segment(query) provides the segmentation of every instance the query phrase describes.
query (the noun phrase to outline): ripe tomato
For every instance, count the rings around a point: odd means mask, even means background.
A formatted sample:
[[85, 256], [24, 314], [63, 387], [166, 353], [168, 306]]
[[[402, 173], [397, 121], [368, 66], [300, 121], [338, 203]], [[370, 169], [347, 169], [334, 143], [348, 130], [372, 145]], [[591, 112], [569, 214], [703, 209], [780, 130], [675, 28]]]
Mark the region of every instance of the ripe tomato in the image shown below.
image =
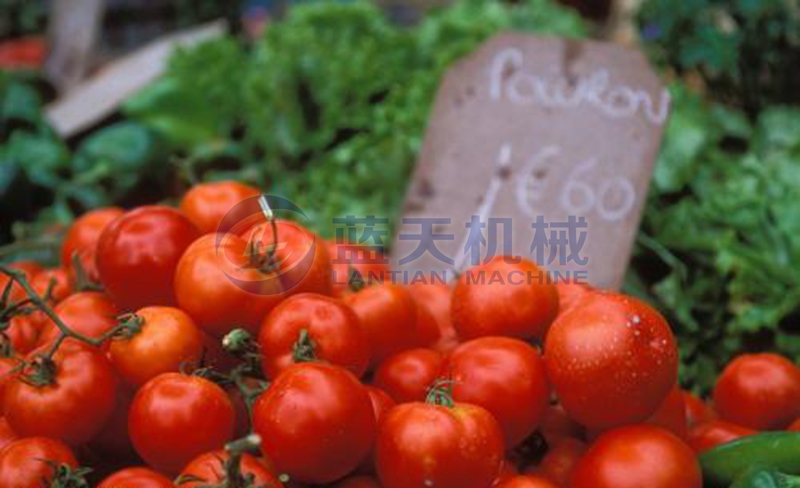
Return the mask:
[[17, 356], [10, 356], [8, 357], [0, 357], [0, 412], [3, 412], [3, 402], [5, 386], [7, 384], [12, 380], [23, 365], [22, 361]]
[[123, 469], [112, 474], [104, 479], [96, 488], [176, 488], [170, 479], [161, 474], [147, 468], [139, 467], [132, 467]]
[[732, 441], [739, 438], [757, 434], [758, 431], [722, 420], [713, 420], [693, 427], [690, 431], [688, 437], [688, 442], [694, 451], [698, 454], [722, 444]]
[[[6, 417], [16, 432], [23, 437], [34, 436], [45, 436], [61, 440], [73, 446], [81, 445], [96, 436], [110, 417], [116, 404], [117, 382], [112, 366], [103, 354], [95, 348], [72, 340], [67, 340], [59, 348], [53, 357], [54, 376], [50, 384], [40, 386], [28, 381], [23, 374], [17, 375], [5, 385], [3, 403]], [[30, 363], [44, 351], [35, 349], [27, 358]], [[25, 372], [32, 372], [30, 365]]]
[[[372, 256], [370, 251], [365, 250], [359, 251], [362, 246], [343, 244], [327, 241], [325, 244], [332, 261], [332, 281], [333, 285], [332, 292], [334, 297], [340, 297], [350, 292], [350, 283], [354, 280], [362, 281], [367, 285], [387, 279], [390, 268], [388, 264], [383, 262], [385, 259], [382, 251]], [[355, 276], [351, 275], [354, 271], [359, 273]], [[363, 256], [356, 255], [357, 253]]]
[[435, 318], [426, 306], [416, 305], [415, 332], [412, 343], [418, 347], [429, 348], [436, 348], [441, 340], [441, 332]]
[[500, 484], [520, 474], [514, 462], [509, 459], [505, 459], [502, 465], [500, 472], [494, 482], [492, 486], [495, 487]]
[[358, 476], [354, 477], [350, 477], [335, 484], [332, 488], [382, 488], [378, 483], [376, 479], [370, 476]]
[[115, 303], [124, 309], [132, 310], [151, 305], [175, 305], [173, 282], [178, 261], [188, 246], [200, 236], [200, 231], [179, 211], [170, 207], [153, 205], [140, 207], [126, 213], [109, 224], [101, 235], [97, 245], [96, 265], [102, 284]]
[[438, 327], [439, 331], [437, 342], [430, 346], [443, 353], [448, 353], [458, 345], [459, 341], [458, 336], [453, 326], [451, 319], [450, 306], [452, 290], [447, 284], [439, 283], [420, 283], [406, 287], [418, 308], [426, 310], [435, 321]]
[[558, 294], [559, 314], [564, 312], [580, 302], [585, 296], [594, 290], [589, 285], [572, 281], [557, 281], [555, 287]]
[[[298, 223], [284, 220], [277, 220], [276, 225], [278, 237], [272, 260], [278, 268], [278, 272], [283, 288], [287, 294], [314, 293], [329, 296], [333, 296], [332, 267], [332, 261], [325, 243], [321, 238]], [[253, 239], [258, 245], [262, 256], [267, 257], [266, 250], [272, 248], [275, 243], [272, 226], [265, 222], [254, 227], [245, 233], [239, 234], [247, 241]]]
[[371, 364], [373, 368], [389, 357], [412, 346], [416, 327], [416, 314], [415, 305], [407, 289], [396, 285], [386, 284], [380, 285], [368, 286], [355, 293], [347, 295], [342, 299], [352, 307], [359, 319], [359, 323], [367, 334], [371, 352]]
[[[44, 269], [38, 264], [32, 261], [19, 261], [6, 265], [6, 267], [19, 271], [23, 271], [25, 274], [25, 278], [30, 282], [34, 276]], [[9, 296], [9, 302], [12, 303], [28, 298], [27, 292], [17, 283], [15, 283], [11, 286], [11, 290]], [[0, 296], [4, 292], [6, 287], [10, 283], [11, 278], [5, 274], [0, 273]]]
[[495, 485], [494, 488], [560, 488], [547, 479], [534, 475], [518, 475], [510, 478]]
[[8, 328], [4, 332], [4, 336], [1, 340], [7, 340], [11, 347], [12, 354], [24, 355], [28, 353], [37, 346], [39, 339], [39, 325], [37, 321], [38, 315], [34, 313], [27, 315], [15, 315], [10, 319]]
[[575, 438], [566, 437], [561, 439], [551, 447], [537, 468], [535, 473], [549, 480], [558, 486], [567, 486], [570, 478], [576, 466], [587, 450], [587, 445], [583, 442]]
[[[69, 296], [55, 307], [54, 311], [63, 322], [73, 331], [92, 338], [99, 338], [117, 325], [118, 309], [106, 294], [98, 292], [81, 292]], [[38, 345], [42, 346], [52, 343], [60, 334], [60, 330], [49, 318], [45, 318], [42, 327], [38, 340]]]
[[8, 445], [19, 438], [5, 417], [0, 417], [0, 451]]
[[199, 362], [203, 353], [203, 337], [191, 318], [180, 309], [160, 306], [153, 306], [140, 309], [135, 313], [141, 323], [139, 332], [128, 338], [114, 338], [109, 347], [109, 356], [116, 369], [129, 386], [138, 387], [162, 373], [182, 371], [180, 366]]
[[[229, 454], [224, 450], [217, 450], [202, 454], [188, 463], [179, 476], [187, 481], [180, 484], [181, 488], [192, 488], [210, 486], [230, 486], [221, 484], [226, 479], [225, 470], [225, 464], [229, 459]], [[239, 462], [242, 475], [247, 476], [252, 476], [251, 486], [256, 486], [262, 488], [282, 488], [282, 484], [276, 475], [271, 472], [268, 467], [252, 455], [244, 454]]]
[[560, 404], [550, 405], [545, 411], [539, 429], [542, 434], [549, 445], [554, 445], [562, 439], [571, 437], [574, 438], [584, 438], [585, 434], [585, 429], [568, 416]]
[[61, 264], [68, 272], [74, 283], [75, 273], [73, 255], [77, 255], [80, 263], [88, 278], [94, 282], [98, 282], [100, 278], [96, 265], [96, 255], [99, 238], [108, 225], [124, 213], [122, 209], [114, 207], [107, 207], [88, 211], [73, 222], [66, 234], [62, 245], [61, 258]]
[[478, 406], [457, 403], [451, 407], [417, 402], [399, 405], [387, 413], [380, 427], [376, 450], [379, 479], [385, 488], [416, 488], [430, 486], [440, 488], [485, 488], [490, 486], [500, 473], [503, 461], [504, 442], [500, 427], [489, 412]]
[[797, 418], [786, 430], [800, 432], [800, 418]]
[[236, 327], [243, 327], [255, 335], [264, 317], [284, 298], [279, 278], [275, 273], [261, 271], [256, 263], [251, 263], [251, 256], [247, 255], [247, 243], [235, 235], [207, 234], [190, 245], [178, 264], [174, 281], [175, 295], [180, 308], [188, 313], [205, 332], [220, 338]]
[[665, 430], [657, 427], [640, 425], [632, 425], [613, 430], [602, 435], [589, 449], [576, 466], [570, 484], [570, 488], [675, 488], [702, 488], [702, 477], [698, 463], [692, 450], [677, 437]]
[[[194, 186], [185, 194], [181, 200], [179, 208], [196, 227], [203, 233], [219, 232], [219, 227], [226, 215], [238, 204], [246, 199], [259, 196], [260, 192], [257, 188], [238, 182], [228, 180], [198, 184]], [[242, 219], [233, 216], [228, 218], [236, 222]], [[242, 211], [242, 218], [247, 217]]]
[[352, 373], [340, 367], [321, 363], [302, 363], [291, 366], [278, 376], [267, 391], [257, 399], [253, 409], [253, 430], [261, 436], [264, 456], [273, 462], [278, 472], [287, 474], [292, 478], [302, 482], [318, 484], [328, 483], [341, 478], [353, 470], [367, 455], [372, 447], [376, 428], [372, 404], [367, 391]]
[[[310, 355], [319, 360], [344, 367], [359, 377], [363, 375], [369, 363], [369, 348], [366, 336], [354, 311], [347, 305], [330, 297], [309, 293], [289, 297], [279, 305], [265, 318], [259, 331], [258, 340], [262, 355], [262, 363], [265, 374], [271, 378], [277, 377], [279, 373], [298, 361], [309, 360], [303, 356]], [[302, 337], [303, 330], [307, 336]]]
[[73, 468], [77, 468], [77, 461], [69, 447], [57, 440], [41, 437], [27, 437], [13, 442], [0, 451], [0, 485], [4, 488], [49, 488], [54, 470], [52, 463], [58, 465], [65, 464]]
[[67, 272], [64, 268], [53, 268], [43, 270], [35, 274], [30, 280], [30, 284], [34, 290], [39, 296], [44, 297], [50, 290], [50, 303], [58, 303], [71, 294], [72, 290]]
[[139, 389], [134, 398], [129, 411], [128, 422], [130, 437], [137, 452], [148, 464], [165, 473], [176, 474], [192, 459], [201, 453], [220, 448], [232, 437], [234, 426], [234, 409], [228, 396], [222, 388], [203, 378], [175, 373], [165, 373], [154, 378]]
[[687, 391], [683, 391], [684, 399], [684, 403], [686, 407], [686, 412], [687, 424], [689, 428], [716, 419], [717, 415], [713, 409], [702, 400], [693, 394]]
[[374, 385], [387, 393], [396, 403], [420, 402], [425, 400], [430, 386], [438, 379], [444, 363], [444, 359], [440, 353], [431, 349], [418, 348], [404, 351], [394, 355], [383, 362], [376, 371], [373, 380]]
[[670, 431], [677, 436], [685, 440], [688, 434], [687, 419], [687, 411], [683, 392], [677, 384], [670, 392], [662, 404], [658, 409], [646, 422], [648, 424], [658, 426]]
[[484, 337], [464, 343], [452, 352], [447, 362], [446, 377], [452, 380], [452, 396], [455, 401], [474, 404], [487, 409], [497, 420], [503, 432], [507, 447], [513, 447], [529, 436], [539, 425], [548, 406], [550, 393], [543, 364], [536, 349], [521, 340], [504, 337]]
[[[371, 401], [376, 425], [378, 429], [386, 413], [392, 409], [396, 404], [394, 400], [384, 391], [371, 385], [365, 385]], [[374, 474], [375, 464], [375, 459], [374, 444], [370, 453], [362, 462], [356, 472]]]
[[516, 264], [506, 263], [503, 257], [495, 257], [490, 262], [471, 268], [461, 276], [453, 292], [451, 304], [452, 321], [459, 336], [465, 340], [486, 336], [506, 336], [524, 339], [541, 339], [557, 314], [558, 308], [558, 295], [554, 285], [546, 283], [545, 273], [532, 262], [524, 259]]
[[783, 429], [800, 415], [800, 369], [789, 360], [776, 354], [767, 353], [763, 354], [745, 354], [738, 357], [728, 364], [719, 377], [713, 395], [716, 408], [721, 418], [757, 430]]
[[545, 362], [548, 375], [567, 413], [578, 422], [593, 429], [604, 429], [624, 424], [644, 421], [658, 409], [677, 380], [678, 356], [674, 337], [667, 323], [658, 312], [635, 298], [609, 292], [595, 292], [586, 297], [583, 302], [564, 313], [555, 321], [547, 336], [545, 346]]

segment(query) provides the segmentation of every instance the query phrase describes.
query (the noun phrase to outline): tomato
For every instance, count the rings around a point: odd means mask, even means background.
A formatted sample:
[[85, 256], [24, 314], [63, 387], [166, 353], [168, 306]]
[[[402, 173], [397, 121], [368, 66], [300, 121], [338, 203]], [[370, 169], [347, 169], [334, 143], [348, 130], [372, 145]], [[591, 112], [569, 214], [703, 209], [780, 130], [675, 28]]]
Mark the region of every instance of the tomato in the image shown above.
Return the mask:
[[61, 268], [44, 269], [36, 274], [30, 279], [30, 284], [36, 293], [40, 296], [44, 298], [50, 289], [50, 303], [58, 303], [71, 294], [72, 290], [66, 269]]
[[702, 488], [702, 477], [698, 463], [692, 450], [677, 437], [665, 430], [657, 427], [641, 425], [632, 425], [613, 430], [602, 435], [589, 449], [576, 466], [570, 484], [570, 488]]
[[687, 424], [690, 428], [712, 420], [716, 419], [717, 415], [713, 409], [702, 400], [691, 393], [687, 391], [683, 391], [684, 402], [686, 409]]
[[[389, 277], [390, 268], [382, 252], [374, 252], [365, 247], [347, 244], [339, 244], [329, 241], [325, 243], [332, 262], [332, 281], [333, 285], [332, 292], [334, 297], [340, 297], [350, 292], [350, 283], [356, 280], [361, 281], [368, 285], [383, 281]], [[352, 275], [354, 271], [358, 275]]]
[[152, 305], [174, 306], [173, 282], [178, 261], [188, 246], [200, 236], [200, 231], [179, 211], [169, 207], [154, 205], [141, 207], [127, 212], [110, 223], [100, 236], [97, 246], [96, 265], [102, 284], [115, 303], [124, 309], [132, 310]]
[[557, 281], [555, 286], [558, 296], [559, 314], [564, 312], [582, 301], [585, 296], [593, 291], [591, 287], [587, 284], [581, 283], [574, 281]]
[[284, 298], [280, 281], [275, 273], [261, 271], [257, 263], [251, 261], [252, 255], [247, 255], [247, 243], [235, 235], [207, 234], [190, 245], [178, 264], [175, 279], [175, 295], [180, 308], [189, 314], [204, 331], [218, 338], [222, 337], [235, 327], [243, 327], [255, 335], [264, 317]]
[[689, 433], [688, 442], [694, 451], [698, 454], [722, 444], [732, 441], [739, 438], [757, 434], [758, 431], [722, 420], [713, 420], [693, 427]]
[[61, 254], [61, 264], [68, 272], [74, 281], [75, 273], [73, 255], [77, 255], [81, 266], [90, 280], [97, 283], [100, 279], [95, 262], [99, 238], [109, 224], [125, 213], [122, 209], [114, 207], [107, 207], [92, 210], [84, 214], [74, 221], [64, 237]]
[[501, 470], [494, 482], [492, 486], [495, 487], [504, 482], [519, 475], [519, 472], [516, 467], [513, 461], [506, 459], [502, 464]]
[[416, 401], [422, 401], [426, 399], [429, 387], [439, 378], [444, 361], [442, 355], [436, 351], [430, 349], [418, 348], [401, 352], [385, 360], [376, 370], [373, 380], [374, 385], [387, 393], [396, 403], [404, 403]]
[[47, 56], [48, 50], [47, 42], [41, 36], [24, 36], [6, 40], [0, 42], [0, 68], [5, 71], [22, 70], [33, 70], [38, 71], [42, 66]]
[[458, 345], [459, 341], [458, 336], [452, 324], [450, 310], [451, 294], [451, 289], [447, 284], [441, 283], [419, 283], [407, 287], [408, 290], [417, 307], [426, 310], [432, 318], [436, 321], [439, 331], [437, 342], [431, 346], [435, 349], [443, 353], [448, 353]]
[[604, 429], [629, 423], [641, 422], [653, 414], [664, 401], [677, 380], [678, 358], [676, 343], [668, 324], [658, 312], [635, 298], [609, 292], [595, 292], [586, 297], [583, 302], [559, 316], [548, 333], [544, 347], [547, 373], [567, 413], [578, 422], [593, 429]]
[[380, 427], [376, 450], [377, 458], [376, 463], [380, 481], [385, 488], [415, 488], [426, 487], [449, 488], [488, 488], [500, 473], [503, 461], [504, 441], [499, 425], [488, 411], [478, 406], [457, 403], [451, 407], [417, 402], [398, 405], [387, 413]]
[[387, 358], [399, 352], [412, 347], [416, 328], [416, 314], [415, 305], [407, 289], [393, 284], [368, 286], [355, 293], [344, 296], [343, 301], [351, 306], [359, 318], [359, 322], [367, 335], [371, 353], [371, 364], [373, 368], [377, 366]]
[[8, 445], [20, 438], [13, 429], [5, 417], [0, 417], [0, 451]]
[[[223, 219], [237, 204], [249, 198], [258, 197], [260, 193], [258, 189], [249, 185], [234, 181], [228, 180], [198, 184], [189, 189], [181, 200], [179, 208], [196, 227], [203, 233], [218, 232]], [[240, 207], [234, 212], [241, 213], [241, 218], [248, 217], [244, 213], [244, 209]], [[231, 221], [237, 221], [242, 220], [234, 216], [230, 216]]]
[[267, 249], [274, 249], [274, 254], [270, 259], [277, 267], [281, 283], [287, 294], [314, 293], [329, 296], [333, 295], [332, 272], [332, 261], [324, 241], [317, 235], [295, 222], [277, 219], [275, 223], [277, 230], [277, 243], [273, 236], [273, 228], [271, 224], [263, 222], [238, 234], [248, 242], [252, 240], [258, 245], [259, 255], [268, 258]]
[[743, 354], [729, 363], [718, 378], [713, 395], [715, 406], [721, 418], [757, 430], [783, 429], [800, 415], [800, 369], [788, 359], [776, 354], [766, 353], [762, 354]]
[[37, 346], [39, 339], [39, 326], [36, 313], [28, 315], [16, 315], [11, 318], [7, 329], [3, 333], [11, 347], [12, 353], [20, 355], [24, 355], [28, 353]]
[[568, 416], [560, 404], [550, 405], [545, 411], [539, 429], [548, 444], [552, 445], [564, 438], [583, 438], [585, 434], [585, 429]]
[[455, 401], [478, 405], [488, 410], [497, 420], [503, 432], [507, 447], [513, 447], [533, 433], [541, 421], [548, 405], [550, 392], [545, 373], [544, 365], [536, 349], [521, 340], [504, 337], [485, 337], [464, 343], [452, 352], [447, 362], [446, 377], [452, 380], [452, 394]]
[[[34, 276], [44, 269], [38, 264], [32, 261], [19, 261], [4, 266], [17, 271], [21, 271], [25, 273], [25, 278], [30, 282]], [[9, 303], [13, 303], [28, 298], [27, 292], [17, 283], [15, 283], [11, 286], [11, 290], [9, 296]], [[1, 296], [12, 279], [4, 273], [0, 273], [0, 294]]]
[[[118, 309], [108, 296], [99, 292], [79, 292], [68, 297], [55, 307], [54, 311], [63, 322], [73, 331], [92, 338], [99, 338], [117, 325]], [[42, 346], [52, 343], [60, 334], [60, 330], [49, 318], [45, 318], [42, 327], [38, 340], [38, 345]]]
[[[202, 454], [189, 462], [179, 476], [189, 481], [180, 484], [180, 488], [194, 488], [204, 486], [220, 486], [225, 479], [225, 464], [229, 459], [229, 454], [224, 450], [217, 450]], [[243, 454], [240, 461], [241, 475], [253, 477], [250, 486], [256, 486], [262, 488], [279, 488], [283, 486], [276, 475], [271, 472], [263, 463], [253, 456], [248, 454]]]
[[0, 413], [2, 411], [5, 386], [14, 378], [17, 373], [23, 366], [23, 362], [16, 356], [11, 356], [7, 357], [0, 357]]
[[561, 439], [552, 446], [540, 463], [536, 470], [537, 474], [549, 480], [558, 486], [567, 486], [570, 478], [576, 466], [587, 450], [587, 445], [583, 442], [574, 438], [566, 437]]
[[96, 488], [176, 488], [170, 479], [163, 475], [147, 468], [139, 467], [132, 467], [123, 469], [112, 474], [103, 480]]
[[546, 479], [535, 475], [520, 475], [518, 476], [512, 477], [500, 483], [495, 485], [495, 488], [560, 488]]
[[[370, 398], [373, 410], [376, 426], [379, 427], [386, 413], [392, 409], [396, 404], [394, 400], [384, 391], [376, 387], [369, 385], [365, 385]], [[375, 459], [374, 444], [373, 448], [369, 455], [363, 460], [357, 471], [360, 473], [374, 473]]]
[[800, 432], [800, 418], [797, 418], [787, 429], [787, 430]]
[[437, 348], [441, 339], [441, 332], [435, 318], [426, 306], [416, 305], [415, 332], [412, 343], [418, 347], [429, 348]]
[[253, 430], [261, 436], [264, 456], [273, 462], [279, 473], [284, 473], [301, 482], [320, 484], [332, 482], [351, 472], [366, 457], [373, 445], [376, 427], [372, 404], [368, 392], [351, 372], [339, 367], [322, 363], [301, 363], [289, 367], [276, 378], [268, 390], [257, 399], [253, 409]]
[[177, 308], [158, 306], [140, 308], [135, 315], [141, 322], [141, 330], [128, 338], [114, 338], [109, 347], [109, 356], [115, 368], [128, 385], [138, 387], [162, 373], [181, 371], [181, 366], [199, 363], [203, 352], [203, 337], [191, 318], [184, 312]]
[[677, 384], [670, 392], [662, 404], [658, 409], [645, 423], [658, 426], [668, 430], [682, 439], [686, 439], [688, 434], [687, 419], [687, 411], [683, 392]]
[[[369, 363], [369, 348], [366, 334], [360, 326], [358, 317], [349, 306], [330, 297], [309, 293], [289, 297], [279, 305], [264, 319], [257, 338], [261, 349], [263, 370], [268, 377], [273, 378], [298, 360], [302, 361], [304, 355], [310, 355], [319, 360], [344, 367], [359, 377], [363, 375]], [[302, 338], [303, 330], [307, 335]]]
[[49, 488], [54, 470], [52, 463], [59, 465], [64, 464], [77, 469], [77, 460], [69, 447], [57, 440], [41, 437], [27, 437], [13, 442], [0, 451], [0, 485], [4, 488]]
[[378, 483], [376, 479], [370, 476], [358, 476], [354, 477], [351, 477], [334, 484], [332, 488], [383, 488]]
[[516, 264], [506, 263], [503, 257], [495, 257], [490, 262], [472, 268], [463, 273], [453, 291], [451, 306], [452, 321], [459, 336], [465, 340], [486, 336], [506, 336], [524, 339], [541, 339], [557, 314], [558, 308], [558, 295], [554, 285], [546, 283], [546, 274], [532, 262], [524, 259]]
[[[67, 340], [59, 348], [53, 357], [54, 376], [50, 384], [40, 386], [27, 381], [24, 375], [18, 375], [5, 385], [3, 401], [5, 416], [16, 432], [22, 436], [45, 436], [61, 440], [73, 446], [83, 444], [96, 436], [110, 417], [115, 407], [118, 384], [112, 367], [104, 355], [95, 348], [72, 340]], [[32, 362], [44, 351], [35, 349], [26, 360]], [[25, 372], [32, 372], [30, 365]]]
[[235, 419], [234, 409], [228, 396], [222, 388], [203, 378], [175, 373], [165, 373], [154, 378], [139, 389], [134, 398], [128, 414], [129, 434], [136, 451], [148, 464], [165, 473], [176, 474], [193, 458], [202, 453], [223, 447], [232, 437]]

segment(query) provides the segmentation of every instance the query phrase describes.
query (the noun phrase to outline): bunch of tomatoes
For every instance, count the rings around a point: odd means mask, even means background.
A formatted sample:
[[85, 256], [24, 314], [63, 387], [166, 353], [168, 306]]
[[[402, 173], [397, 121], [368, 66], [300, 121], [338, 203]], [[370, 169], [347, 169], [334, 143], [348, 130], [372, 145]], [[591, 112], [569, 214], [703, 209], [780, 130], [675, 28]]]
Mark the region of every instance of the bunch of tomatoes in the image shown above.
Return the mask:
[[497, 257], [465, 272], [457, 283], [372, 283], [340, 277], [375, 276], [388, 269], [385, 264], [339, 261], [341, 244], [327, 243], [297, 223], [264, 214], [241, 215], [220, 234], [221, 224], [241, 202], [259, 197], [259, 190], [233, 181], [199, 184], [185, 194], [178, 209], [160, 205], [92, 210], [75, 221], [64, 237], [61, 267], [45, 269], [29, 261], [0, 266], [0, 408], [0, 488], [173, 488], [177, 487], [262, 488], [291, 487], [384, 488], [699, 488], [704, 485], [698, 454], [761, 431], [800, 430], [800, 369], [788, 359], [772, 354], [741, 355], [721, 373], [711, 405], [678, 387], [678, 350], [669, 325], [657, 311], [635, 298], [578, 284], [537, 280], [474, 280], [476, 275], [542, 274], [537, 265], [522, 258]]

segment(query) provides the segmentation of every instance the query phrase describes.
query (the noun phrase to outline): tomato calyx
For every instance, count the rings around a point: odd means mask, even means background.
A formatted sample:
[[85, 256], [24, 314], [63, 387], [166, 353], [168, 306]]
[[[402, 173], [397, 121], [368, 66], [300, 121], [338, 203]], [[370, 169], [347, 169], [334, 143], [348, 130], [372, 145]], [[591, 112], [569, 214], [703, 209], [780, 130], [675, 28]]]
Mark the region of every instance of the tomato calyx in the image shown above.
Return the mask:
[[114, 333], [111, 339], [120, 339], [127, 340], [132, 338], [142, 332], [142, 328], [145, 322], [144, 318], [132, 312], [130, 313], [123, 314], [117, 317], [118, 325], [113, 329]]
[[317, 361], [316, 350], [316, 344], [310, 336], [306, 328], [300, 330], [298, 339], [294, 344], [292, 349], [293, 351], [293, 359], [295, 363], [312, 362]]
[[[256, 434], [250, 434], [242, 438], [232, 441], [224, 447], [228, 455], [227, 459], [217, 458], [222, 466], [223, 470], [223, 475], [218, 484], [202, 484], [196, 488], [265, 488], [256, 484], [255, 475], [248, 473], [243, 473], [241, 467], [243, 454], [254, 452], [258, 450], [261, 444], [261, 438]], [[208, 480], [189, 475], [182, 475], [177, 479], [175, 484], [179, 485], [191, 482], [197, 482], [201, 483], [208, 482]]]
[[455, 408], [455, 403], [453, 397], [453, 380], [449, 379], [437, 379], [431, 386], [426, 397], [426, 403], [433, 405], [442, 406], [448, 408]]
[[350, 264], [348, 264], [348, 284], [350, 289], [354, 292], [358, 292], [367, 286], [362, 274], [354, 267]]
[[56, 463], [50, 460], [41, 460], [51, 466], [53, 472], [51, 481], [47, 488], [90, 488], [90, 485], [85, 477], [92, 471], [90, 468], [74, 468], [67, 464], [63, 463]]

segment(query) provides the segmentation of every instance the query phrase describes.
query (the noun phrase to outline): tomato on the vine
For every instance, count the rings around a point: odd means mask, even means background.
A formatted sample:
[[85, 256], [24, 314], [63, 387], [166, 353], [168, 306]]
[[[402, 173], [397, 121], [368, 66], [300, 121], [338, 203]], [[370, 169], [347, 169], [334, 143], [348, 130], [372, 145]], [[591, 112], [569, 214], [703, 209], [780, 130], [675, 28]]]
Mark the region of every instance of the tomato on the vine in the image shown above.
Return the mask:
[[520, 475], [518, 476], [514, 476], [497, 484], [492, 488], [560, 488], [554, 484], [548, 479], [534, 475]]
[[19, 438], [19, 437], [13, 429], [5, 417], [0, 417], [0, 452], [3, 448]]
[[435, 350], [422, 348], [417, 348], [400, 352], [383, 361], [375, 372], [373, 380], [374, 385], [387, 393], [396, 403], [404, 403], [418, 401], [424, 401], [430, 388], [440, 376], [444, 362], [443, 356]]
[[109, 224], [125, 213], [123, 209], [115, 207], [106, 207], [89, 211], [81, 216], [72, 223], [64, 238], [61, 254], [61, 264], [69, 273], [71, 280], [75, 281], [76, 275], [74, 260], [76, 256], [86, 275], [87, 278], [93, 282], [98, 282], [100, 278], [96, 265], [97, 246], [101, 235]]
[[49, 268], [41, 271], [33, 275], [29, 282], [34, 291], [42, 298], [48, 297], [51, 303], [57, 303], [68, 297], [73, 292], [67, 272], [64, 268]]
[[3, 336], [0, 341], [7, 341], [11, 348], [11, 354], [24, 355], [36, 348], [39, 342], [40, 328], [41, 326], [38, 321], [40, 318], [36, 313], [26, 315], [22, 314], [13, 316], [9, 321], [8, 326], [3, 332]]
[[277, 472], [302, 482], [319, 484], [330, 483], [343, 477], [357, 467], [370, 451], [373, 445], [376, 427], [372, 404], [367, 391], [354, 375], [344, 368], [322, 363], [303, 363], [290, 366], [277, 377], [267, 391], [258, 398], [253, 409], [253, 429], [261, 437], [264, 456], [273, 462]]
[[73, 469], [78, 467], [77, 461], [70, 448], [58, 440], [42, 437], [27, 437], [13, 442], [0, 451], [0, 485], [4, 488], [49, 488], [55, 471], [54, 466], [66, 465]]
[[677, 345], [668, 324], [658, 312], [641, 301], [631, 297], [609, 292], [595, 292], [563, 314], [554, 322], [546, 338], [544, 354], [548, 376], [566, 411], [573, 419], [590, 428], [601, 430], [625, 424], [643, 421], [653, 414], [664, 401], [677, 380], [678, 360]]
[[143, 467], [132, 467], [123, 469], [112, 474], [105, 478], [96, 488], [176, 488], [172, 481], [164, 475]]
[[[226, 180], [198, 184], [189, 189], [181, 200], [179, 208], [202, 233], [218, 232], [220, 224], [229, 212], [235, 208], [237, 204], [249, 198], [257, 197], [260, 193], [257, 188], [236, 181]], [[237, 217], [228, 217], [229, 219], [239, 221]], [[242, 218], [247, 217], [242, 210]]]
[[276, 378], [279, 373], [295, 363], [315, 359], [344, 367], [359, 377], [363, 375], [369, 364], [370, 353], [366, 335], [360, 325], [357, 315], [348, 305], [330, 297], [309, 293], [290, 296], [267, 315], [262, 324], [258, 336], [264, 372], [269, 378]]
[[[37, 274], [44, 269], [39, 264], [32, 261], [19, 261], [8, 264], [7, 267], [13, 270], [22, 271], [25, 275], [26, 280], [30, 281]], [[28, 298], [27, 292], [16, 282], [11, 285], [10, 293], [8, 297], [10, 304]], [[0, 294], [1, 296], [11, 281], [10, 277], [4, 273], [0, 273]]]
[[481, 407], [468, 404], [457, 404], [450, 406], [416, 402], [398, 405], [386, 414], [380, 426], [376, 450], [377, 471], [382, 485], [386, 488], [416, 488], [430, 486], [440, 488], [485, 488], [490, 486], [499, 474], [503, 463], [504, 441], [499, 425], [490, 413]]
[[597, 439], [577, 464], [570, 481], [570, 488], [643, 488], [702, 488], [702, 478], [699, 465], [692, 450], [677, 437], [671, 433], [658, 427], [639, 425], [632, 425], [607, 432]]
[[[99, 292], [88, 291], [74, 294], [66, 298], [53, 309], [55, 313], [72, 331], [94, 339], [98, 339], [117, 325], [117, 317], [119, 310], [106, 294]], [[49, 318], [45, 317], [38, 339], [38, 346], [48, 345], [58, 338], [61, 332], [57, 326]], [[107, 350], [107, 344], [102, 347]]]
[[450, 354], [445, 369], [445, 376], [452, 381], [452, 396], [455, 401], [479, 405], [494, 415], [502, 429], [507, 447], [513, 447], [529, 436], [539, 425], [549, 404], [550, 391], [542, 361], [537, 350], [532, 346], [520, 340], [506, 337], [483, 337], [462, 344]]
[[[191, 488], [211, 486], [216, 486], [225, 481], [226, 476], [225, 463], [230, 460], [230, 455], [224, 450], [220, 449], [202, 454], [190, 461], [181, 471], [179, 479], [186, 480], [180, 484], [180, 488]], [[251, 486], [262, 488], [282, 488], [283, 486], [277, 475], [272, 472], [267, 466], [255, 457], [245, 453], [240, 457], [240, 473], [244, 476], [252, 477]], [[228, 486], [239, 486], [233, 484], [228, 479]]]
[[5, 385], [3, 403], [6, 417], [16, 432], [22, 436], [45, 436], [61, 440], [73, 446], [81, 445], [95, 437], [110, 417], [115, 407], [118, 384], [111, 364], [102, 352], [95, 348], [68, 338], [53, 355], [51, 364], [40, 356], [45, 352], [41, 349], [31, 352], [27, 358], [29, 365]]
[[542, 339], [558, 311], [558, 294], [554, 285], [547, 282], [546, 273], [532, 262], [521, 258], [516, 262], [507, 261], [507, 258], [498, 256], [486, 263], [469, 269], [462, 274], [453, 291], [451, 305], [451, 314], [454, 327], [460, 337], [465, 340], [486, 336], [506, 336], [524, 339]]
[[165, 373], [154, 378], [139, 389], [134, 398], [128, 414], [129, 434], [137, 453], [152, 467], [169, 474], [178, 473], [190, 460], [202, 453], [221, 448], [230, 440], [233, 434], [235, 415], [230, 399], [224, 390], [210, 381], [203, 378], [175, 373]]
[[106, 291], [117, 305], [124, 309], [132, 310], [151, 305], [163, 305], [170, 306], [175, 304], [173, 284], [177, 264], [187, 247], [202, 234], [179, 210], [164, 206], [153, 205], [140, 207], [127, 212], [110, 223], [100, 236], [97, 246], [96, 264], [100, 279]]
[[161, 306], [153, 306], [140, 309], [128, 320], [135, 323], [134, 327], [140, 329], [132, 334], [112, 339], [109, 349], [109, 356], [115, 368], [129, 386], [138, 387], [162, 373], [181, 371], [182, 366], [199, 363], [203, 353], [203, 337], [192, 319], [180, 309]]

